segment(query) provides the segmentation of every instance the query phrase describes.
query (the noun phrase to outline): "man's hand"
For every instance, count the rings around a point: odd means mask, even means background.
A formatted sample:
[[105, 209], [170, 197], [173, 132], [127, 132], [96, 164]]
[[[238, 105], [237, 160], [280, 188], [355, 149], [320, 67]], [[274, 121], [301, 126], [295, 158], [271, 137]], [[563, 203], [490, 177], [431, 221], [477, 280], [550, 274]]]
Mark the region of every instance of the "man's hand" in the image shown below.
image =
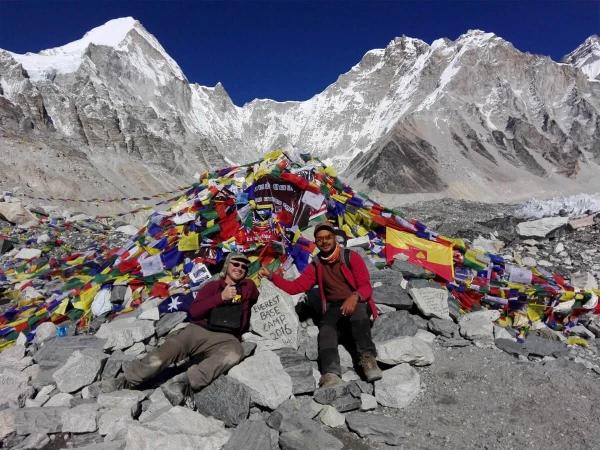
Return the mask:
[[222, 301], [225, 302], [231, 302], [234, 297], [235, 297], [237, 293], [237, 288], [233, 285], [229, 285], [224, 288], [224, 289], [221, 294]]
[[265, 267], [261, 267], [258, 272], [258, 275], [260, 279], [265, 278], [270, 279], [272, 273]]
[[358, 301], [358, 296], [355, 292], [345, 299], [340, 309], [343, 316], [348, 316], [346, 317], [352, 316], [356, 308]]

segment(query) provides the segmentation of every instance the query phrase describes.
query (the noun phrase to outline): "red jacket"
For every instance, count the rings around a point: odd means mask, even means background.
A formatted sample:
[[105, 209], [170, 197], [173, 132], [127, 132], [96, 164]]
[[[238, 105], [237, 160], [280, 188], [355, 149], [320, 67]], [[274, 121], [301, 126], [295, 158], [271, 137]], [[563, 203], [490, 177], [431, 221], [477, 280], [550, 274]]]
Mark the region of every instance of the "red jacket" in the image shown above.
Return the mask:
[[[226, 285], [224, 279], [218, 279], [207, 283], [198, 291], [193, 302], [191, 304], [188, 314], [192, 322], [202, 326], [206, 325], [209, 313], [214, 308], [222, 304], [221, 294]], [[239, 336], [248, 330], [249, 326], [251, 308], [257, 301], [259, 293], [253, 281], [249, 279], [244, 279], [239, 283], [242, 299], [242, 309], [241, 328], [237, 336]]]
[[[372, 289], [369, 272], [361, 256], [354, 251], [350, 251], [350, 268], [345, 264], [341, 255], [340, 256], [341, 271], [349, 284], [359, 295], [361, 303], [366, 301], [369, 305], [373, 319], [377, 319], [378, 313], [375, 303], [372, 297]], [[327, 306], [327, 299], [325, 298], [322, 279], [322, 264], [319, 262], [313, 262], [306, 267], [299, 277], [294, 280], [287, 280], [278, 274], [273, 274], [271, 280], [276, 286], [291, 295], [302, 293], [308, 291], [318, 283], [319, 287], [323, 314], [326, 310]]]

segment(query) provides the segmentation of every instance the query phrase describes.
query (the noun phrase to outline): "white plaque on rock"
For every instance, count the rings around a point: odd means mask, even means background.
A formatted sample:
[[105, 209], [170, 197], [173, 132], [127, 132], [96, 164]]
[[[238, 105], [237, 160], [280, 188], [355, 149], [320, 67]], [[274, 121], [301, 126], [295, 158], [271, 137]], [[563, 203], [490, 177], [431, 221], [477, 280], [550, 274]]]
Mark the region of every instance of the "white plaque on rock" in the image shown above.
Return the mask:
[[252, 331], [268, 339], [278, 341], [285, 347], [298, 348], [298, 336], [299, 320], [294, 307], [294, 303], [291, 296], [276, 287], [269, 280], [263, 280], [259, 289], [260, 293], [258, 301], [252, 308], [250, 324], [251, 324]]
[[422, 288], [411, 288], [409, 292], [415, 303], [421, 312], [427, 317], [437, 317], [441, 319], [450, 319], [448, 303], [448, 294], [447, 290], [428, 287]]

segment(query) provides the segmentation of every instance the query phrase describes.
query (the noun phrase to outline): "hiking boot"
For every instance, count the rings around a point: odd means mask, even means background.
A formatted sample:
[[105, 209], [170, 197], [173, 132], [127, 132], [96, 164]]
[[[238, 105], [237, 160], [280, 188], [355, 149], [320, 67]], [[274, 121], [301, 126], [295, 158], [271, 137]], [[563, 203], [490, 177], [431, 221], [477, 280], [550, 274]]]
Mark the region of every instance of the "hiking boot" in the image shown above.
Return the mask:
[[321, 376], [319, 383], [319, 387], [323, 388], [328, 387], [332, 387], [343, 383], [343, 381], [337, 374], [331, 373], [326, 373]]
[[193, 394], [189, 380], [185, 372], [175, 376], [162, 385], [161, 388], [165, 396], [174, 407], [184, 403], [189, 407], [193, 406]]
[[382, 378], [382, 372], [378, 365], [375, 357], [371, 354], [363, 354], [360, 358], [359, 364], [363, 371], [365, 377], [368, 382], [373, 382]]

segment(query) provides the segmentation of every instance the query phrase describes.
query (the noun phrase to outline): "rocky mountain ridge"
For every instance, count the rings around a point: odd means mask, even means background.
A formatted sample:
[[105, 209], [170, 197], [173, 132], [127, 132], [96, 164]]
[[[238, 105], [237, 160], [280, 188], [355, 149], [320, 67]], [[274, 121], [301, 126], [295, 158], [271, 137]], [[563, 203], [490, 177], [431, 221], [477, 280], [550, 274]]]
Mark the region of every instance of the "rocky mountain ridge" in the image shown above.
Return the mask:
[[90, 31], [79, 41], [35, 54], [20, 55], [0, 49], [0, 172], [3, 176], [0, 188], [86, 197], [125, 193], [143, 194], [154, 193], [192, 179], [192, 175], [207, 168], [252, 161], [269, 149], [281, 147], [293, 152], [310, 152], [344, 170], [345, 177], [381, 200], [398, 202], [443, 196], [491, 201], [510, 201], [529, 197], [597, 190], [600, 155], [600, 82], [589, 77], [598, 53], [593, 36], [568, 56], [569, 64], [559, 64], [546, 57], [522, 53], [497, 35], [476, 30], [467, 32], [454, 41], [439, 39], [430, 44], [407, 37], [396, 38], [384, 49], [369, 50], [359, 62], [319, 94], [304, 102], [255, 100], [241, 107], [234, 104], [222, 85], [206, 87], [191, 83], [156, 39], [135, 19], [122, 17]]

